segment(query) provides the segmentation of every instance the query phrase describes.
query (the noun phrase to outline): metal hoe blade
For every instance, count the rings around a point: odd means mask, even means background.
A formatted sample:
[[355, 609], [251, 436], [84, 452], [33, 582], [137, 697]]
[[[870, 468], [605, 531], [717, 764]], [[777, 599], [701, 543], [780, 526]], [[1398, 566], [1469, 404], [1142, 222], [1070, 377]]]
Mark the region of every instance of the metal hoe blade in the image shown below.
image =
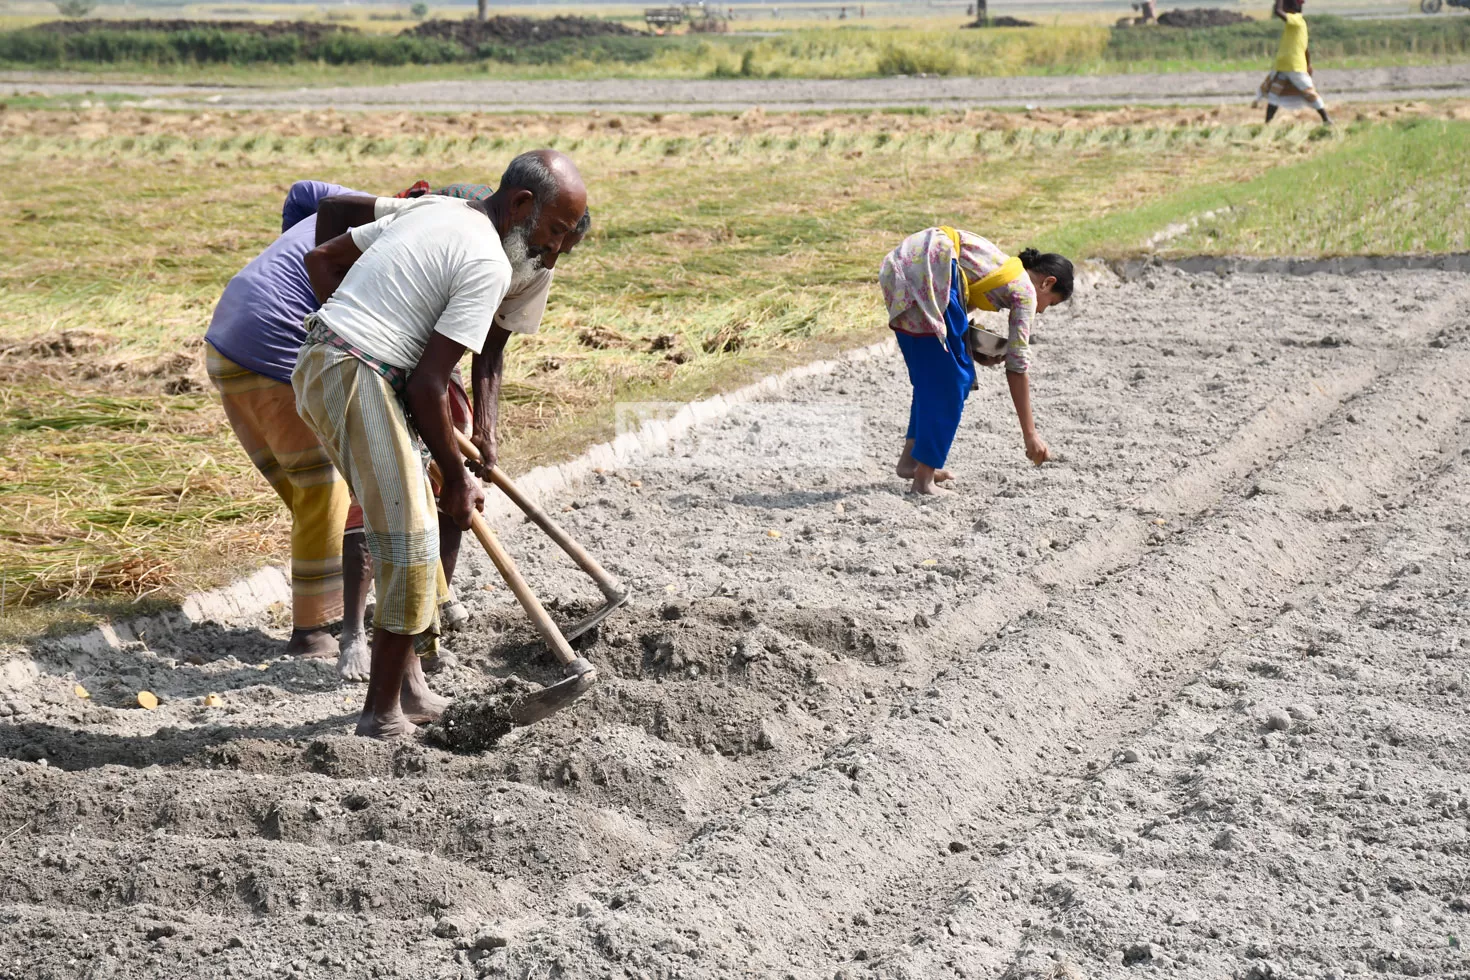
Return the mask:
[[562, 680], [516, 699], [507, 712], [512, 723], [518, 726], [527, 726], [571, 705], [596, 683], [597, 677], [596, 669], [585, 659], [579, 657], [567, 666], [568, 676]]
[[627, 603], [630, 595], [626, 592], [620, 592], [607, 595], [608, 600], [603, 606], [564, 631], [564, 635], [568, 641], [575, 639], [599, 624], [612, 613]]

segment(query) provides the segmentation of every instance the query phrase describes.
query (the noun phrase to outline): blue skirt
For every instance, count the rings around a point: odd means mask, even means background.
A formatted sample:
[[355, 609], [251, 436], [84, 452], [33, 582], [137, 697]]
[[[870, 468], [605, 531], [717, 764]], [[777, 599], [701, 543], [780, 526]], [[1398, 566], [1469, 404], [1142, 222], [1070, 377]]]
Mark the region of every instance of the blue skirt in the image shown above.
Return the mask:
[[957, 266], [953, 268], [950, 298], [944, 313], [947, 335], [947, 345], [932, 335], [920, 336], [895, 331], [897, 342], [906, 363], [913, 390], [909, 420], [905, 438], [915, 440], [911, 456], [920, 463], [938, 469], [943, 467], [959, 426], [965, 402], [975, 382], [976, 372], [965, 341], [965, 334], [969, 328], [967, 310], [961, 292], [961, 280]]

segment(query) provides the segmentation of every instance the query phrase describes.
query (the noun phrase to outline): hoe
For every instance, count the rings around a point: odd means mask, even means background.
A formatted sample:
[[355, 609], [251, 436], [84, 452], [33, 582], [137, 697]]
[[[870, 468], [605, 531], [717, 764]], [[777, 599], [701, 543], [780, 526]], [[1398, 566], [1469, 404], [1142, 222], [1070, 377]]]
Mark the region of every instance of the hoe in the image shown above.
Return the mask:
[[[495, 465], [488, 468], [490, 479], [524, 514], [544, 532], [593, 580], [605, 598], [604, 605], [566, 630], [563, 634], [567, 640], [575, 639], [607, 618], [610, 614], [628, 601], [629, 594], [606, 570], [543, 511], [523, 495], [510, 479]], [[457, 440], [462, 453], [476, 463], [483, 463], [476, 447], [463, 433], [456, 430]]]
[[[563, 633], [548, 614], [482, 516], [477, 513], [472, 514], [472, 530], [547, 646], [562, 666], [565, 675], [562, 680], [534, 692], [519, 697], [505, 711], [509, 721], [518, 726], [530, 725], [572, 704], [597, 682], [597, 670], [587, 659], [576, 654], [567, 642], [595, 626], [628, 600], [628, 594], [586, 551], [522, 494], [497, 466], [488, 468], [491, 479], [520, 509], [564, 550], [598, 585], [606, 600], [602, 607]], [[479, 452], [463, 433], [457, 433], [461, 450], [470, 460], [482, 461]]]

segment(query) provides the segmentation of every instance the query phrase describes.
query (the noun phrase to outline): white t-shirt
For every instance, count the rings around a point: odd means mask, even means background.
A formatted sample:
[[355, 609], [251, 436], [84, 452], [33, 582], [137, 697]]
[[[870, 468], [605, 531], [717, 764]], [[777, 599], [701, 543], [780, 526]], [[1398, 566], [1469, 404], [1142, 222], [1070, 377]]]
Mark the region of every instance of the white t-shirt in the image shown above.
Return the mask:
[[[553, 269], [540, 269], [529, 281], [507, 293], [495, 315], [495, 325], [509, 332], [529, 335], [537, 332], [545, 311], [553, 278]], [[375, 203], [374, 219], [380, 219], [424, 199], [420, 198], [378, 198]]]
[[478, 353], [482, 349], [496, 312], [506, 295], [513, 274], [496, 229], [483, 213], [462, 200], [426, 196], [350, 232], [362, 255], [318, 314], [329, 328], [370, 356], [410, 371], [418, 364], [432, 334], [438, 332]]

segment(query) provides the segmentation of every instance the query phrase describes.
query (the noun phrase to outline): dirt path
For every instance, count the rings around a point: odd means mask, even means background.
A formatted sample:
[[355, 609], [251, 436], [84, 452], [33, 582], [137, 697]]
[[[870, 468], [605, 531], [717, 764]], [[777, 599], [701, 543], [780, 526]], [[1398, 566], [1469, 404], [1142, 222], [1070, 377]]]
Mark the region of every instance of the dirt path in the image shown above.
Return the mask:
[[[758, 105], [770, 111], [921, 106], [934, 108], [1099, 106], [1145, 104], [1227, 104], [1251, 100], [1265, 68], [1258, 72], [1201, 73], [984, 78], [895, 78], [844, 80], [758, 80], [438, 81], [375, 86], [280, 89], [162, 85], [129, 85], [55, 73], [0, 73], [0, 96], [33, 93], [48, 95], [133, 94], [151, 108], [218, 108], [378, 110], [382, 109], [514, 111], [741, 111]], [[1329, 103], [1470, 96], [1470, 64], [1446, 66], [1337, 70], [1323, 69], [1316, 79]]]
[[[1102, 282], [1037, 332], [1039, 422], [1062, 460], [1039, 471], [1025, 464], [999, 376], [984, 377], [953, 455], [961, 490], [935, 502], [906, 497], [889, 469], [909, 397], [897, 355], [857, 363], [704, 428], [678, 455], [606, 475], [565, 501], [564, 522], [634, 587], [637, 598], [587, 649], [607, 678], [580, 706], [475, 757], [345, 736], [360, 691], [338, 688], [326, 664], [279, 662], [279, 631], [203, 627], [90, 658], [44, 646], [6, 667], [0, 752], [0, 968], [25, 977], [999, 977], [1123, 977], [1147, 966], [1184, 977], [1464, 976], [1470, 807], [1465, 716], [1470, 695], [1470, 548], [1464, 514], [1470, 495], [1470, 277], [1438, 272], [1367, 273], [1352, 277], [1192, 276], [1158, 269], [1131, 283]], [[485, 561], [470, 561], [459, 584], [478, 625], [453, 639], [462, 661], [440, 685], [475, 693], [551, 676]], [[525, 524], [502, 534], [544, 596], [591, 596]], [[128, 706], [141, 687], [164, 697], [157, 712]]]

